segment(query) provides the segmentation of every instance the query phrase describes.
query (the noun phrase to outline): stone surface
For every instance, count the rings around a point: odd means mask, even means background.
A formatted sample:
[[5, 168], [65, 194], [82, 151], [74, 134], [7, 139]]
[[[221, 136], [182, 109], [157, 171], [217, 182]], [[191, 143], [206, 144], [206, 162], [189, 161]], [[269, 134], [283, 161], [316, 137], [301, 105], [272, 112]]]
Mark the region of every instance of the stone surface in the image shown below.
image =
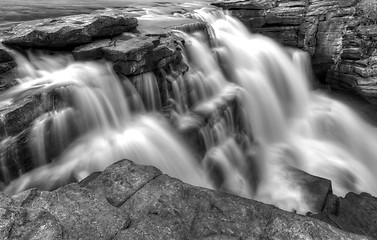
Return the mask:
[[123, 160], [108, 167], [104, 172], [91, 175], [78, 184], [74, 183], [51, 192], [42, 191], [35, 189], [28, 190], [12, 197], [0, 193], [0, 239], [314, 239], [370, 239], [364, 236], [348, 233], [319, 220], [281, 210], [271, 205], [267, 205], [259, 202], [223, 193], [186, 184], [177, 179], [164, 175], [156, 168], [138, 165], [128, 160]]
[[[2, 222], [9, 223], [8, 225], [0, 225], [4, 230], [0, 232], [7, 232], [8, 235], [1, 239], [111, 239], [121, 229], [126, 228], [129, 224], [129, 218], [127, 213], [120, 209], [114, 207], [106, 201], [106, 199], [92, 191], [80, 187], [76, 184], [72, 184], [64, 187], [53, 192], [43, 192], [33, 189], [23, 192], [13, 197], [13, 201], [12, 205], [5, 206], [1, 216]], [[32, 223], [28, 224], [29, 220]]]
[[126, 75], [135, 75], [147, 72], [167, 66], [170, 63], [174, 63], [178, 64], [182, 59], [181, 50], [178, 42], [183, 41], [183, 40], [174, 36], [163, 37], [165, 36], [150, 36], [140, 35], [140, 36], [124, 41], [116, 41], [112, 46], [103, 48], [104, 58], [114, 62], [114, 70], [119, 73]]
[[22, 47], [47, 48], [63, 48], [72, 47], [89, 43], [96, 39], [110, 37], [136, 28], [137, 24], [137, 19], [135, 18], [120, 12], [115, 12], [106, 11], [90, 14], [86, 14], [57, 18], [29, 21], [21, 23], [10, 28], [7, 32], [3, 32], [3, 37], [2, 42], [7, 45]]
[[377, 239], [377, 199], [369, 194], [365, 193], [358, 195], [354, 193], [348, 193], [344, 198], [336, 196], [332, 194], [328, 195], [326, 203], [322, 212], [311, 216], [326, 222], [334, 226], [346, 231], [364, 235]]
[[316, 219], [284, 211], [272, 206], [255, 201], [223, 193], [186, 184], [177, 179], [164, 175], [156, 168], [138, 165], [128, 160], [123, 160], [108, 167], [104, 172], [93, 174], [78, 184], [74, 183], [51, 192], [42, 191], [35, 189], [28, 190], [12, 197], [0, 193], [0, 235], [2, 239], [265, 239], [369, 239], [363, 236], [351, 234]]
[[213, 4], [231, 11], [232, 15], [240, 19], [252, 32], [264, 34], [287, 46], [299, 47], [309, 52], [312, 57], [314, 72], [322, 83], [336, 89], [351, 91], [360, 95], [373, 103], [377, 103], [377, 84], [376, 57], [377, 51], [375, 42], [377, 30], [377, 2], [368, 0], [349, 0], [345, 1], [327, 0], [285, 0], [279, 1], [251, 0], [241, 0], [237, 1], [223, 1]]
[[[107, 199], [109, 203], [116, 207], [120, 206], [130, 198], [136, 192], [143, 187], [150, 181], [163, 173], [156, 168], [149, 166], [136, 165], [132, 162], [128, 161], [120, 161], [120, 162], [113, 164], [111, 169], [107, 169], [102, 172], [98, 177], [89, 182], [85, 187], [99, 192], [104, 195]], [[144, 174], [140, 174], [141, 171]]]

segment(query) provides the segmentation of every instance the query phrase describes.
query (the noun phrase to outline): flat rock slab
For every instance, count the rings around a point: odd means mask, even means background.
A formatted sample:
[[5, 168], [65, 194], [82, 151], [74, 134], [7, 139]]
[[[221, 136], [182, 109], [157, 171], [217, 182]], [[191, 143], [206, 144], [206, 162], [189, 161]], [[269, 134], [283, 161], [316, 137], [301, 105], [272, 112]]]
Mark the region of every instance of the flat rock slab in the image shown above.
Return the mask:
[[115, 71], [121, 74], [128, 75], [135, 75], [156, 69], [165, 67], [170, 63], [176, 63], [182, 61], [181, 49], [178, 43], [183, 41], [183, 39], [173, 36], [152, 36], [140, 35], [140, 36], [126, 40], [117, 41], [111, 46], [102, 48], [104, 58], [113, 62]]
[[56, 18], [37, 20], [24, 22], [9, 28], [4, 34], [2, 42], [7, 45], [22, 47], [47, 48], [62, 48], [73, 47], [91, 42], [96, 39], [110, 37], [134, 29], [137, 25], [137, 19], [135, 18], [120, 12], [114, 12], [107, 11], [100, 13], [86, 14]]
[[206, 31], [209, 26], [208, 24], [202, 21], [194, 19], [184, 18], [170, 17], [166, 16], [166, 17], [155, 18], [151, 18], [143, 17], [138, 18], [138, 25], [137, 30], [143, 34], [154, 35], [169, 34], [173, 30], [181, 30], [185, 32], [190, 33], [196, 31]]

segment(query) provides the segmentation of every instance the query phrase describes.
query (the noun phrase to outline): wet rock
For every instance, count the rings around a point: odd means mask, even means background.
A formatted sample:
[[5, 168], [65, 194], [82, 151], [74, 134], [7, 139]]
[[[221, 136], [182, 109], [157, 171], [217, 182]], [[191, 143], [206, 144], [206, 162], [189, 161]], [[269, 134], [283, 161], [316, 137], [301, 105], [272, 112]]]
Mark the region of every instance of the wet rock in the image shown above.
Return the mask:
[[369, 236], [376, 240], [377, 236], [377, 199], [369, 194], [365, 193], [361, 193], [360, 195], [353, 193], [348, 193], [344, 198], [329, 194], [327, 198], [326, 203], [322, 212], [311, 216], [328, 223], [345, 231]]
[[182, 39], [172, 36], [165, 37], [161, 36], [149, 37], [151, 36], [139, 35], [141, 36], [124, 41], [116, 41], [114, 45], [109, 47], [105, 47], [102, 49], [105, 58], [113, 62], [114, 62], [114, 70], [120, 74], [129, 75], [135, 75], [146, 72], [165, 67], [171, 63], [177, 63], [181, 62], [182, 58], [180, 51], [179, 42], [183, 41]]
[[103, 39], [105, 40], [98, 40], [88, 44], [75, 48], [72, 53], [75, 59], [78, 60], [92, 60], [99, 59], [103, 57], [103, 53], [102, 48], [111, 46], [112, 40], [108, 39]]
[[1, 70], [2, 66], [5, 66], [5, 72], [1, 74], [0, 75], [0, 94], [4, 92], [10, 88], [18, 84], [18, 83], [16, 80], [16, 79], [13, 68], [9, 68], [9, 66], [14, 66], [15, 68], [16, 64], [13, 62], [7, 62], [9, 63], [4, 63], [4, 65], [0, 63], [0, 68]]
[[30, 170], [35, 167], [32, 160], [32, 153], [30, 148], [29, 135], [29, 131], [26, 130], [14, 136], [7, 136], [2, 138], [0, 144], [1, 151], [0, 162], [0, 182], [7, 184], [12, 180], [16, 179], [24, 173]]
[[12, 27], [3, 38], [2, 41], [6, 45], [22, 47], [47, 48], [63, 48], [72, 47], [84, 44], [89, 43], [96, 39], [110, 37], [134, 29], [137, 25], [137, 19], [128, 15], [118, 12], [105, 11], [91, 14], [86, 14], [71, 16], [56, 18], [37, 20], [24, 22]]
[[19, 133], [28, 128], [35, 119], [43, 113], [43, 109], [39, 96], [30, 96], [25, 98], [21, 99], [10, 105], [2, 108], [0, 112], [0, 127], [2, 136], [10, 136], [15, 135]]
[[209, 25], [204, 22], [199, 20], [186, 18], [168, 17], [162, 18], [152, 19], [138, 18], [138, 25], [137, 29], [140, 33], [152, 36], [153, 35], [170, 35], [172, 30], [179, 30], [183, 31], [187, 33], [192, 33], [196, 31], [202, 32], [206, 32], [208, 35], [208, 29]]
[[14, 79], [13, 74], [11, 70], [16, 67], [16, 64], [13, 57], [13, 53], [2, 44], [0, 42], [0, 93], [4, 91], [14, 85], [16, 85], [16, 81]]
[[303, 171], [293, 168], [287, 170], [290, 175], [289, 177], [299, 186], [303, 189], [304, 193], [305, 199], [309, 205], [310, 209], [315, 212], [321, 212], [325, 207], [327, 198], [329, 194], [332, 194], [332, 188], [330, 180], [311, 175]]

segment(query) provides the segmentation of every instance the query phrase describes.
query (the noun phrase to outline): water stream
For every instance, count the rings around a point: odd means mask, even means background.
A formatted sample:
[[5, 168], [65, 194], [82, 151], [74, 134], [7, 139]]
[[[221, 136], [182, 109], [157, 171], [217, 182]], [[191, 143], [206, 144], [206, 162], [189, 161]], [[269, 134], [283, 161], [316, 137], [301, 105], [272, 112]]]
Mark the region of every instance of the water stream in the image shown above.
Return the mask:
[[[93, 172], [102, 170], [112, 163], [124, 158], [131, 159], [137, 163], [156, 166], [165, 173], [194, 185], [213, 188], [276, 205], [284, 209], [304, 213], [311, 210], [309, 198], [299, 184], [295, 182], [290, 169], [296, 168], [331, 180], [335, 194], [342, 195], [350, 191], [377, 194], [376, 176], [377, 166], [377, 130], [365, 122], [345, 105], [311, 89], [308, 56], [302, 52], [284, 49], [272, 40], [257, 34], [252, 34], [236, 19], [212, 8], [195, 10], [190, 16], [208, 22], [213, 29], [214, 39], [210, 43], [199, 33], [191, 35], [178, 31], [174, 33], [186, 39], [185, 60], [191, 69], [183, 76], [173, 75], [167, 77], [172, 84], [171, 102], [175, 105], [171, 110], [175, 117], [175, 125], [196, 124], [201, 112], [211, 112], [213, 120], [200, 130], [206, 150], [203, 159], [199, 159], [188, 143], [168, 121], [161, 112], [162, 105], [155, 77], [151, 72], [129, 79], [120, 79], [105, 62], [76, 62], [69, 57], [33, 56], [18, 59], [19, 67], [19, 84], [0, 96], [2, 107], [26, 96], [56, 90], [69, 104], [60, 110], [44, 114], [35, 120], [29, 135], [33, 158], [34, 169], [22, 175], [8, 185], [5, 191], [11, 194], [35, 186], [45, 189], [53, 189], [74, 179], [81, 180]], [[216, 112], [219, 102], [233, 95], [237, 97], [244, 127], [240, 133], [235, 134], [235, 116], [229, 107]], [[4, 139], [1, 144], [3, 153], [6, 145], [12, 139]], [[1, 167], [2, 175], [8, 176], [7, 168]], [[54, 149], [55, 156], [47, 149]]]

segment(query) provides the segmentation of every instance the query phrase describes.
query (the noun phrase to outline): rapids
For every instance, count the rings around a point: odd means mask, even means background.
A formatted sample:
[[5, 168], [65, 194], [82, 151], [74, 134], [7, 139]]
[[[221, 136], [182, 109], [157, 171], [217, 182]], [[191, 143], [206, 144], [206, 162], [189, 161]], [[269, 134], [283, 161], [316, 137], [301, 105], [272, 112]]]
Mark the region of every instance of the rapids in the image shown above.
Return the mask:
[[[102, 170], [112, 163], [124, 158], [131, 159], [137, 163], [156, 166], [165, 173], [194, 185], [213, 188], [276, 205], [284, 209], [304, 213], [310, 210], [310, 197], [292, 177], [292, 169], [300, 169], [314, 175], [331, 179], [335, 195], [343, 195], [350, 191], [377, 194], [377, 133], [375, 128], [365, 122], [347, 106], [318, 91], [313, 91], [310, 81], [310, 62], [307, 55], [300, 51], [285, 49], [269, 38], [250, 33], [239, 21], [223, 12], [209, 8], [202, 8], [186, 16], [198, 18], [211, 24], [213, 36], [204, 36], [200, 33], [191, 35], [178, 31], [174, 33], [185, 38], [184, 58], [190, 69], [184, 76], [174, 75], [165, 77], [172, 83], [170, 114], [174, 116], [172, 125], [164, 115], [155, 75], [148, 73], [129, 79], [117, 76], [106, 62], [75, 62], [68, 56], [40, 56], [18, 57], [19, 84], [0, 96], [1, 106], [6, 106], [26, 96], [56, 90], [70, 103], [61, 110], [44, 114], [35, 120], [30, 132], [29, 140], [33, 155], [34, 169], [22, 175], [7, 186], [5, 191], [11, 194], [36, 186], [45, 189], [53, 189], [74, 179], [81, 180], [93, 172]], [[178, 132], [179, 126], [194, 124], [198, 121], [194, 114], [188, 119], [187, 114], [198, 109], [209, 112], [216, 108], [217, 100], [237, 94], [245, 126], [241, 134], [234, 134], [235, 118], [229, 109], [216, 116], [217, 120], [200, 130], [203, 137], [206, 151], [204, 158], [200, 159]], [[51, 148], [57, 149], [59, 156], [48, 156]], [[12, 139], [4, 139], [1, 143], [3, 153], [6, 145]], [[3, 177], [9, 175], [6, 169], [1, 168]]]

